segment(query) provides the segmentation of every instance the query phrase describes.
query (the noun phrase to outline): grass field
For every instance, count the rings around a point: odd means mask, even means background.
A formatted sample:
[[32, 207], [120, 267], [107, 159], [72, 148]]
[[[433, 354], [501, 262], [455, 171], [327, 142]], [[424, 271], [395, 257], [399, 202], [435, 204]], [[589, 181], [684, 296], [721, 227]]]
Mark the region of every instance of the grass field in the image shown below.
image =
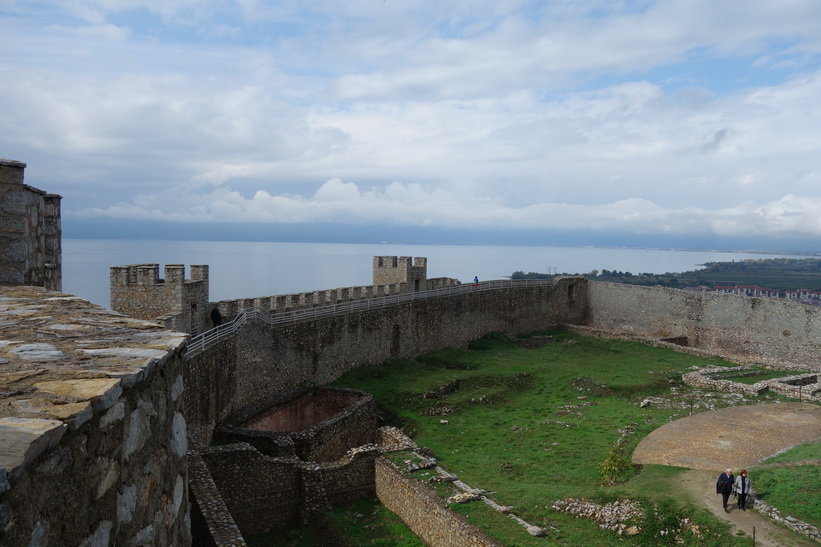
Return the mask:
[[807, 461], [807, 465], [793, 465], [782, 467], [764, 467], [751, 470], [751, 480], [755, 479], [753, 490], [769, 503], [785, 513], [821, 528], [821, 467], [817, 463], [821, 458], [821, 441], [798, 446], [765, 460], [765, 464], [796, 464]]
[[[594, 523], [550, 509], [553, 501], [573, 496], [607, 501], [630, 496], [675, 506], [678, 496], [665, 487], [680, 469], [649, 465], [641, 470], [628, 465], [611, 486], [603, 486], [602, 465], [613, 446], [620, 441], [625, 459], [640, 439], [664, 423], [687, 415], [691, 407], [703, 402], [702, 395], [679, 383], [681, 373], [711, 364], [731, 365], [718, 359], [706, 359], [632, 342], [582, 337], [554, 331], [555, 342], [530, 351], [501, 336], [490, 336], [474, 343], [469, 350], [442, 349], [413, 360], [396, 359], [383, 366], [356, 369], [335, 383], [373, 393], [392, 425], [399, 425], [421, 446], [431, 448], [440, 464], [473, 487], [495, 492], [492, 498], [500, 504], [513, 506], [520, 518], [551, 531], [549, 538], [532, 538], [520, 527], [481, 504], [455, 505], [458, 511], [506, 545], [592, 544], [617, 545], [624, 540]], [[706, 523], [713, 534], [722, 534], [721, 545], [732, 545], [736, 539], [724, 533], [724, 526], [691, 508], [677, 507], [676, 511]], [[668, 398], [671, 405], [638, 406], [648, 396]], [[719, 540], [714, 536], [691, 543], [708, 545]], [[720, 397], [710, 403], [713, 407], [725, 404]], [[658, 544], [658, 538], [644, 538], [650, 544]]]
[[[678, 545], [749, 546], [749, 539], [730, 534], [728, 527], [707, 512], [683, 504], [672, 479], [684, 469], [657, 465], [629, 466], [629, 455], [640, 439], [665, 423], [698, 411], [739, 403], [738, 399], [694, 390], [680, 383], [681, 373], [709, 365], [733, 366], [719, 359], [708, 359], [632, 342], [583, 337], [563, 332], [550, 332], [556, 341], [534, 349], [523, 349], [501, 335], [492, 335], [472, 343], [469, 350], [441, 349], [412, 360], [395, 358], [382, 366], [358, 368], [339, 379], [334, 385], [357, 388], [373, 394], [387, 424], [399, 426], [420, 446], [432, 449], [439, 464], [473, 487], [490, 491], [495, 502], [514, 507], [515, 514], [549, 532], [546, 538], [532, 538], [516, 523], [479, 502], [450, 506], [506, 546], [599, 545], [663, 545], [677, 541], [673, 535], [660, 536], [658, 532], [685, 517], [700, 526], [700, 536], [686, 535]], [[622, 499], [637, 499], [647, 508], [642, 533], [627, 540], [593, 522], [551, 509], [552, 502], [569, 497], [585, 498], [602, 503]], [[319, 517], [308, 531], [293, 532], [288, 542], [260, 543], [256, 545], [310, 545], [305, 538], [329, 528], [343, 530], [362, 516], [373, 514], [376, 521], [363, 528], [369, 535], [350, 540], [351, 545], [416, 545], [396, 521], [380, 524], [378, 503], [370, 499], [373, 509], [337, 508], [329, 526], [326, 515]], [[623, 465], [610, 466], [610, 473], [603, 473], [603, 464], [613, 452]], [[444, 483], [436, 487], [444, 499], [454, 492]], [[747, 405], [777, 398], [769, 395], [747, 399]], [[642, 408], [638, 403], [652, 395], [655, 404]], [[409, 456], [401, 453], [393, 455], [399, 462]], [[425, 471], [413, 475], [424, 481]]]

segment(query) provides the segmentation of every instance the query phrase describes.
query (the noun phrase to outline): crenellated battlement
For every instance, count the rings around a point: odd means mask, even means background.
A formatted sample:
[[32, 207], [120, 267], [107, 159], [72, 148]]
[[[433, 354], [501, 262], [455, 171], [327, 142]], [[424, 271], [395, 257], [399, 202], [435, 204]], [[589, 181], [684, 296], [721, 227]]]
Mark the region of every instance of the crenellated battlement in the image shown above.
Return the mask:
[[145, 263], [110, 267], [110, 300], [112, 309], [141, 319], [161, 321], [167, 328], [178, 331], [196, 333], [208, 328], [209, 265], [191, 265], [191, 279], [185, 279], [185, 266], [181, 264], [167, 264], [164, 268], [164, 278], [160, 277], [160, 264]]
[[230, 321], [244, 309], [256, 307], [269, 313], [276, 313], [344, 303], [410, 292], [416, 292], [456, 286], [462, 284], [459, 280], [451, 278], [426, 279], [427, 257], [373, 256], [373, 274], [374, 284], [370, 285], [343, 287], [306, 292], [237, 299], [232, 299], [209, 303], [209, 309], [218, 308], [224, 321]]
[[407, 256], [373, 256], [373, 285], [384, 285], [398, 283], [409, 283], [412, 287], [411, 291], [416, 291], [425, 290], [427, 275], [427, 258], [423, 257], [419, 257], [415, 258]]

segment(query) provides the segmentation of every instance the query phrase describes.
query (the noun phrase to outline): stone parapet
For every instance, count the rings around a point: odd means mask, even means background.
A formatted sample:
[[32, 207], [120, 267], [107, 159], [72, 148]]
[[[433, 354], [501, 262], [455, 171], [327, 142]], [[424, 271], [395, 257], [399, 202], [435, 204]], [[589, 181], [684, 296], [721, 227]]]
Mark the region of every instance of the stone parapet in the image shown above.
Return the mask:
[[[316, 308], [328, 305], [341, 304], [410, 292], [413, 286], [408, 283], [391, 283], [393, 284], [341, 287], [307, 292], [217, 301], [207, 304], [209, 309], [218, 308], [225, 322], [231, 321], [244, 309], [256, 307], [271, 314], [282, 312]], [[461, 284], [460, 280], [449, 278], [436, 278], [426, 280], [425, 290], [430, 290], [457, 286]]]
[[191, 543], [186, 465], [187, 427], [182, 412], [184, 335], [162, 330], [160, 326], [107, 311], [81, 299], [35, 287], [0, 286], [0, 470], [5, 479], [0, 487], [0, 545], [53, 545], [108, 544], [183, 545]]

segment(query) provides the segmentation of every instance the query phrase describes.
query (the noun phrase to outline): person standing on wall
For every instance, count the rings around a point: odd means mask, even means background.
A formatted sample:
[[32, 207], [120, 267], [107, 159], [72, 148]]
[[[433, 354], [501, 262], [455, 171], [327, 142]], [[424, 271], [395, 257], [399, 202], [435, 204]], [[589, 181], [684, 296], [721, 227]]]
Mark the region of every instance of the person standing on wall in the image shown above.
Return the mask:
[[478, 286], [479, 283], [478, 276], [475, 276], [473, 281], [473, 285], [476, 286]]
[[716, 485], [716, 490], [717, 494], [721, 494], [723, 507], [725, 512], [729, 512], [728, 505], [729, 496], [730, 496], [733, 490], [735, 481], [731, 468], [729, 468], [719, 476]]
[[751, 482], [748, 476], [746, 469], [742, 469], [739, 476], [735, 480], [734, 488], [738, 498], [738, 507], [746, 512], [746, 503], [747, 497], [751, 492]]

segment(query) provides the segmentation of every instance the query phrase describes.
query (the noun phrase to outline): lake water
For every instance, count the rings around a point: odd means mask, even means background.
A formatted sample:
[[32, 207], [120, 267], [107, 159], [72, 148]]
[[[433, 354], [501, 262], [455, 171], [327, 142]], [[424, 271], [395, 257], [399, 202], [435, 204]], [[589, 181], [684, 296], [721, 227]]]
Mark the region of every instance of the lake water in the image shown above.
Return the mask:
[[597, 268], [637, 273], [662, 273], [695, 270], [702, 263], [760, 258], [788, 257], [792, 255], [779, 254], [615, 248], [415, 245], [255, 242], [151, 241], [141, 240], [63, 239], [63, 291], [81, 297], [104, 307], [109, 306], [109, 267], [142, 263], [159, 263], [162, 277], [164, 264], [186, 264], [186, 278], [190, 277], [189, 265], [209, 264], [211, 301], [264, 296], [372, 284], [372, 256], [407, 256], [428, 258], [428, 277], [451, 277], [466, 282], [477, 276], [482, 280], [505, 278], [515, 271], [551, 273], [587, 273]]

